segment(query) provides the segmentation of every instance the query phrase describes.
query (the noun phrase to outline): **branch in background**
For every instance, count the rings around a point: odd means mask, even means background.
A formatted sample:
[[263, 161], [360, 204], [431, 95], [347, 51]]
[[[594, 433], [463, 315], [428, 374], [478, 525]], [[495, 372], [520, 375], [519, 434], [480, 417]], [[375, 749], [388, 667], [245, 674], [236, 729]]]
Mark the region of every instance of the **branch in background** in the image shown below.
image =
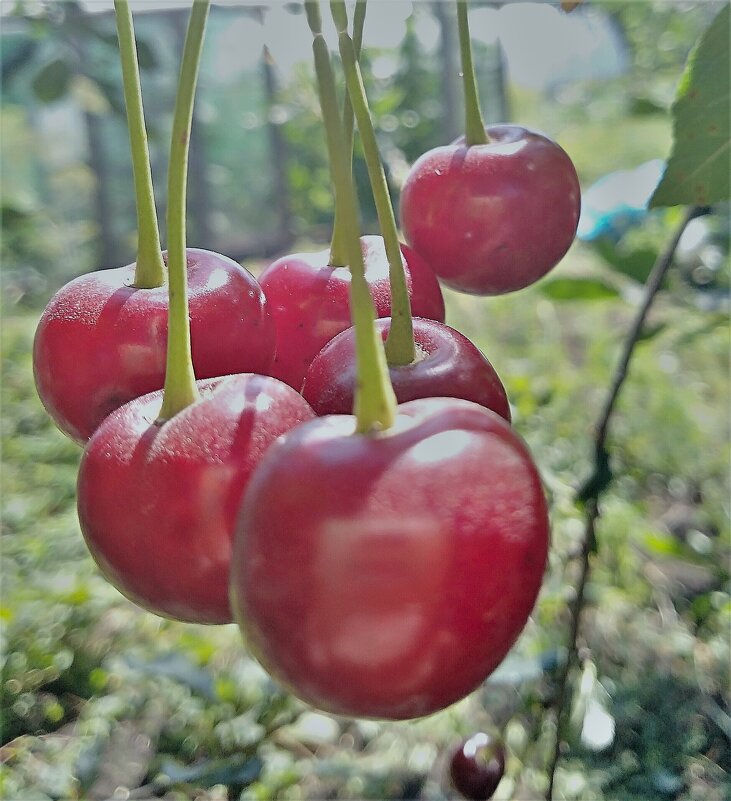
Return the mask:
[[672, 263], [679, 241], [689, 222], [704, 212], [699, 207], [689, 208], [665, 249], [659, 256], [646, 282], [643, 300], [624, 343], [620, 360], [614, 373], [607, 398], [595, 428], [594, 446], [595, 456], [593, 473], [577, 493], [577, 499], [585, 504], [585, 526], [580, 555], [580, 571], [574, 599], [570, 606], [570, 622], [567, 646], [568, 653], [558, 677], [558, 685], [554, 703], [557, 724], [554, 749], [548, 769], [549, 783], [545, 798], [552, 801], [556, 769], [560, 758], [569, 709], [569, 676], [577, 658], [577, 641], [586, 588], [590, 573], [590, 556], [595, 550], [595, 528], [600, 515], [599, 499], [610, 483], [612, 478], [606, 445], [610, 423], [620, 391], [628, 374], [628, 369], [650, 308]]

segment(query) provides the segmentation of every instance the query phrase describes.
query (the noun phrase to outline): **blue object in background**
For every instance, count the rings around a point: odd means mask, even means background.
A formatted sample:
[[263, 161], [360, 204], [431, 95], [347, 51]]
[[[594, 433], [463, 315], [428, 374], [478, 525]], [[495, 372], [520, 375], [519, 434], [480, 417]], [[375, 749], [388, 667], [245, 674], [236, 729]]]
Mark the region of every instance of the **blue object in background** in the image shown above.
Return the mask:
[[664, 172], [665, 162], [660, 159], [655, 159], [630, 170], [621, 170], [605, 175], [588, 188], [582, 195], [582, 206], [577, 235], [580, 240], [589, 242], [602, 238], [606, 238], [616, 243], [631, 227], [641, 224], [649, 212], [647, 206], [650, 199]]

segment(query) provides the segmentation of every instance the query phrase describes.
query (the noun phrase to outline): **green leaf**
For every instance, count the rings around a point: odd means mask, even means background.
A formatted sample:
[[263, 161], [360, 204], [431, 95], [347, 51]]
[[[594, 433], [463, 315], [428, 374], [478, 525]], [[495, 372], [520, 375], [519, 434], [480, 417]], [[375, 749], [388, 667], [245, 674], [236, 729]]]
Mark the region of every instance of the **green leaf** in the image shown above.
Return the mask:
[[45, 65], [36, 75], [32, 82], [32, 88], [37, 98], [43, 102], [48, 103], [58, 100], [66, 94], [69, 88], [72, 75], [70, 67], [64, 60], [59, 58]]
[[650, 201], [649, 207], [671, 206], [683, 204], [703, 206], [729, 199], [730, 194], [729, 175], [731, 171], [730, 148], [729, 100], [730, 88], [729, 30], [731, 5], [727, 3], [703, 35], [689, 57], [673, 107], [673, 124], [674, 138], [672, 152], [664, 175]]
[[541, 285], [541, 290], [546, 296], [555, 300], [594, 300], [618, 297], [619, 293], [616, 288], [602, 280], [595, 278], [561, 278], [548, 281]]
[[640, 283], [645, 283], [657, 259], [658, 253], [655, 248], [648, 246], [637, 247], [630, 250], [618, 247], [608, 241], [600, 239], [591, 244], [599, 254], [614, 270], [627, 276]]

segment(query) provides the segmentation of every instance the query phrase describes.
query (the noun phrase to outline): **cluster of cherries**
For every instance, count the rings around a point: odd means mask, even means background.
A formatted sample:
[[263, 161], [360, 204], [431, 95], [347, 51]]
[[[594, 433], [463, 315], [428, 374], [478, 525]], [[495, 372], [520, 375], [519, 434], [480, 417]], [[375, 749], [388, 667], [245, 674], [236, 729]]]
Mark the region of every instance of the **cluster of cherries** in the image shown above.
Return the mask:
[[[484, 128], [476, 101], [464, 2], [458, 4], [468, 111], [467, 138], [426, 153], [414, 165], [401, 193], [401, 221], [409, 246], [398, 243], [346, 13], [343, 1], [331, 3], [349, 95], [367, 158], [383, 235], [359, 238], [350, 164], [352, 122], [336, 105], [335, 85], [316, 1], [306, 3], [340, 220], [330, 250], [280, 257], [257, 280], [231, 259], [208, 251], [184, 248], [185, 185], [173, 182], [185, 173], [190, 112], [173, 131], [170, 167], [167, 270], [158, 286], [141, 276], [140, 263], [85, 275], [64, 286], [46, 306], [35, 337], [34, 367], [39, 397], [60, 429], [85, 447], [77, 486], [81, 530], [102, 571], [129, 599], [162, 616], [198, 623], [239, 623], [251, 651], [278, 681], [307, 702], [332, 713], [397, 720], [422, 716], [451, 704], [475, 689], [506, 655], [531, 614], [545, 567], [550, 530], [539, 474], [524, 443], [511, 428], [507, 395], [492, 365], [466, 337], [446, 325], [438, 276], [446, 285], [475, 294], [499, 294], [529, 285], [553, 267], [571, 245], [579, 217], [579, 189], [575, 170], [564, 150], [544, 136], [510, 124]], [[192, 100], [208, 2], [194, 0], [177, 101]], [[115, 0], [123, 63], [129, 64], [131, 19], [126, 0]], [[127, 95], [133, 155], [147, 154], [143, 129], [133, 127], [134, 91]], [[140, 222], [140, 257], [143, 223], [155, 229], [143, 251], [148, 261], [160, 260], [159, 238], [149, 212]], [[139, 211], [149, 180], [149, 164], [134, 163]]]

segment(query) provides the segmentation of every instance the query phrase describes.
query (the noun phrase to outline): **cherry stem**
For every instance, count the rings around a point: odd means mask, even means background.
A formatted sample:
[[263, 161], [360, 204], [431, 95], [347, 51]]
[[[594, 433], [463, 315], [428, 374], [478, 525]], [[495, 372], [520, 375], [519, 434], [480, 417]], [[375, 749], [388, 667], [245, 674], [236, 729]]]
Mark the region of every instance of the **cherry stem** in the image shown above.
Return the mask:
[[369, 109], [361, 72], [356, 56], [353, 43], [347, 31], [347, 12], [344, 0], [331, 0], [330, 6], [333, 19], [339, 32], [339, 47], [346, 79], [347, 89], [353, 108], [363, 146], [371, 186], [389, 265], [389, 274], [391, 289], [391, 324], [385, 348], [388, 363], [398, 365], [410, 364], [415, 358], [412, 318], [408, 290], [394, 213]]
[[480, 105], [475, 72], [473, 63], [468, 20], [468, 9], [466, 0], [456, 0], [460, 50], [465, 104], [465, 141], [468, 146], [487, 143], [490, 141], [486, 131]]
[[126, 112], [131, 151], [137, 216], [138, 244], [135, 268], [134, 286], [138, 288], [154, 288], [164, 285], [165, 276], [154, 196], [142, 100], [138, 62], [133, 22], [128, 0], [114, 0], [115, 15], [121, 62]]
[[210, 0], [193, 0], [184, 46], [173, 121], [169, 163], [167, 224], [168, 236], [169, 312], [166, 376], [159, 422], [167, 420], [199, 398], [192, 362], [187, 287], [186, 227], [186, 192], [189, 142], [195, 91]]
[[[336, 205], [335, 211], [330, 253], [330, 266], [343, 266], [347, 263], [345, 246], [343, 240], [344, 235], [341, 220], [342, 214]], [[359, 61], [362, 45], [362, 39], [366, 10], [366, 0], [356, 0], [353, 23], [353, 43], [356, 57]], [[344, 102], [343, 121], [346, 146], [351, 155], [352, 161], [354, 126], [354, 118], [352, 105], [349, 95], [346, 90]]]
[[348, 262], [351, 272], [350, 303], [356, 341], [356, 386], [354, 404], [357, 433], [365, 433], [389, 428], [395, 420], [396, 401], [390, 381], [382, 340], [375, 326], [375, 311], [366, 280], [360, 238], [358, 218], [358, 205], [352, 177], [352, 166], [339, 111], [334, 77], [327, 45], [323, 37], [318, 0], [306, 0], [305, 8], [309, 25], [313, 35], [313, 50], [319, 95], [329, 152], [331, 175], [335, 189], [336, 203], [341, 208]]

